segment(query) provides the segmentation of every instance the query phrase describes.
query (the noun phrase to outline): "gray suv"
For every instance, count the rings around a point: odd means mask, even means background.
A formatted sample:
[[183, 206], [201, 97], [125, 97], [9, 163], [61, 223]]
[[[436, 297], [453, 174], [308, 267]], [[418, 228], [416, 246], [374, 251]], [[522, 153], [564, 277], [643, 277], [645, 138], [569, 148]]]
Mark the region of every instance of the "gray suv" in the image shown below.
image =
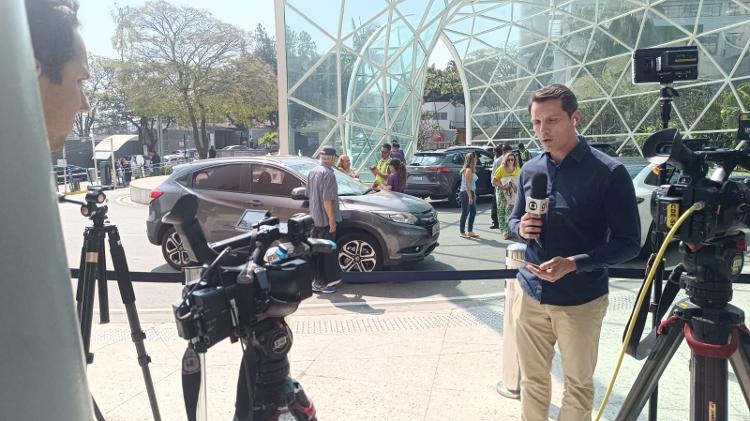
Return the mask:
[[450, 205], [459, 207], [458, 196], [461, 177], [460, 172], [463, 166], [466, 154], [473, 151], [478, 157], [476, 171], [478, 177], [477, 186], [477, 195], [494, 194], [494, 189], [491, 184], [491, 170], [493, 162], [493, 156], [483, 148], [468, 146], [457, 146], [443, 149], [416, 152], [412, 158], [408, 168], [407, 184], [404, 192], [417, 197], [437, 199], [448, 199]]
[[[181, 240], [173, 227], [162, 222], [162, 217], [171, 210], [177, 200], [185, 194], [195, 194], [199, 200], [198, 219], [209, 242], [214, 242], [239, 234], [234, 226], [246, 209], [265, 210], [285, 221], [294, 214], [309, 211], [304, 191], [308, 172], [319, 163], [311, 158], [291, 156], [238, 157], [201, 160], [175, 167], [170, 177], [152, 191], [146, 224], [148, 239], [153, 244], [161, 246], [163, 256], [169, 265], [177, 269], [192, 263], [183, 249]], [[343, 271], [372, 271], [387, 265], [420, 260], [430, 254], [438, 244], [439, 226], [435, 209], [426, 201], [404, 194], [384, 191], [376, 192], [341, 172], [335, 170], [343, 220], [337, 229], [338, 259]]]

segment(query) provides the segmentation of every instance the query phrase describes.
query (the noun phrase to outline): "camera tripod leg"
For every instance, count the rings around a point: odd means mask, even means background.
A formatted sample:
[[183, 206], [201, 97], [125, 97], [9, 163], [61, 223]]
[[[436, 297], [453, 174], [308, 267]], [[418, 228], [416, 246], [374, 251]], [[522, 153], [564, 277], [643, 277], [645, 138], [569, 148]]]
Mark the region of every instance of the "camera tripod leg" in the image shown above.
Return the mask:
[[104, 324], [109, 323], [109, 311], [108, 296], [106, 272], [106, 257], [103, 237], [101, 241], [101, 246], [99, 250], [98, 263], [99, 261], [97, 280], [97, 286], [99, 297], [98, 301], [99, 307], [100, 324]]
[[94, 398], [92, 397], [95, 419], [96, 417], [97, 421], [103, 421], [105, 420], [103, 415]]
[[161, 420], [150, 370], [148, 366], [151, 360], [145, 349], [144, 340], [146, 336], [142, 329], [135, 304], [135, 298], [132, 283], [129, 277], [129, 270], [124, 250], [122, 246], [120, 236], [116, 226], [113, 225], [106, 228], [109, 239], [110, 252], [117, 277], [117, 281], [121, 297], [126, 310], [127, 317], [131, 332], [131, 338], [135, 345], [138, 363], [141, 368], [153, 416], [156, 421]]
[[616, 418], [617, 421], [633, 421], [637, 420], [643, 408], [655, 389], [662, 374], [684, 338], [683, 329], [684, 321], [673, 317], [667, 321], [662, 334], [657, 337], [653, 350], [644, 364], [628, 394], [621, 406]]
[[728, 375], [727, 368], [727, 360], [723, 358], [714, 358], [697, 355], [693, 352], [690, 363], [691, 381], [691, 411], [691, 421], [727, 420], [728, 413], [727, 397], [728, 393], [727, 380]]
[[742, 325], [739, 328], [739, 343], [736, 352], [731, 356], [729, 360], [739, 384], [747, 406], [750, 410], [750, 332], [746, 326]]
[[292, 380], [295, 392], [295, 396], [294, 401], [289, 404], [288, 408], [290, 412], [294, 417], [296, 421], [317, 421], [315, 408], [313, 403], [307, 396], [302, 386], [299, 382]]
[[99, 273], [99, 266], [105, 264], [100, 260], [101, 252], [99, 251], [104, 249], [104, 232], [99, 230], [86, 228], [84, 236], [83, 254], [81, 260], [83, 264], [79, 276], [77, 304], [77, 308], [81, 329], [82, 339], [84, 350], [88, 364], [93, 363], [93, 355], [90, 351], [91, 328], [92, 324], [96, 282], [97, 277]]

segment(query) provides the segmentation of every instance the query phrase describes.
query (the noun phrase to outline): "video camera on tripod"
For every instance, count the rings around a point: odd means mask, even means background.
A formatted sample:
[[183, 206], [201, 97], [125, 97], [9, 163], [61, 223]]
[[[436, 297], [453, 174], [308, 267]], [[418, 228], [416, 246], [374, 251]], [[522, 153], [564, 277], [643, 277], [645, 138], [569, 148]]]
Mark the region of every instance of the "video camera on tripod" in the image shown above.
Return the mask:
[[[288, 353], [292, 345], [292, 333], [283, 318], [295, 312], [301, 301], [312, 296], [311, 284], [315, 273], [327, 273], [319, 255], [334, 252], [336, 244], [329, 240], [309, 238], [313, 223], [311, 216], [300, 214], [288, 219], [285, 230], [278, 218], [267, 217], [254, 224], [252, 231], [209, 245], [196, 218], [198, 203], [196, 196], [188, 195], [179, 199], [164, 221], [173, 225], [183, 240], [184, 247], [193, 261], [204, 262], [199, 279], [188, 282], [179, 301], [173, 307], [179, 335], [190, 343], [183, 359], [183, 389], [189, 420], [194, 420], [199, 411], [198, 396], [204, 376], [205, 364], [200, 360], [209, 348], [228, 337], [241, 340], [244, 351], [238, 379], [235, 419], [260, 421], [276, 419], [282, 408], [287, 408], [297, 420], [315, 421], [315, 409], [299, 384], [289, 377]], [[237, 250], [250, 248], [251, 252], [246, 265], [221, 267], [224, 258]]]
[[[662, 120], [664, 129], [651, 135], [643, 146], [644, 157], [665, 172], [665, 163], [681, 171], [676, 183], [668, 184], [662, 176], [660, 186], [652, 195], [651, 209], [654, 222], [654, 244], [662, 247], [649, 261], [649, 275], [641, 288], [639, 303], [634, 309], [624, 335], [628, 353], [639, 359], [648, 358], [619, 410], [616, 420], [636, 420], [647, 401], [651, 398], [649, 420], [656, 420], [656, 391], [659, 379], [684, 338], [691, 349], [691, 421], [709, 421], [726, 420], [728, 415], [727, 361], [731, 362], [746, 402], [750, 408], [750, 331], [744, 326], [744, 311], [728, 303], [732, 300], [732, 283], [738, 279], [743, 267], [746, 242], [742, 229], [750, 227], [750, 185], [730, 180], [730, 174], [738, 166], [750, 169], [750, 149], [734, 150], [708, 148], [702, 140], [682, 138], [678, 130], [668, 127], [671, 99], [678, 94], [671, 86], [671, 81], [697, 79], [698, 54], [696, 47], [670, 48], [639, 50], [634, 54], [634, 81], [638, 83], [661, 82]], [[678, 247], [683, 261], [674, 268], [663, 291], [660, 278], [666, 242], [675, 232], [681, 241]], [[659, 274], [654, 285], [653, 319], [658, 325], [644, 340], [640, 341], [648, 306], [639, 307], [654, 274]], [[676, 303], [669, 318], [662, 320], [680, 288], [685, 290], [689, 298]], [[748, 139], [750, 118], [741, 113], [739, 139]]]
[[[729, 180], [729, 176], [737, 165], [750, 169], [750, 150], [719, 150], [704, 148], [698, 143], [694, 143], [694, 148], [702, 148], [692, 152], [685, 144], [679, 132], [673, 128], [660, 131], [650, 136], [644, 145], [643, 152], [647, 159], [657, 165], [668, 163], [682, 171], [676, 184], [660, 186], [652, 195], [652, 214], [657, 232], [666, 233], [673, 227], [681, 211], [689, 208], [696, 203], [702, 203], [702, 208], [694, 212], [678, 230], [677, 234], [682, 241], [680, 248], [686, 273], [681, 276], [680, 282], [692, 300], [706, 306], [722, 306], [732, 299], [731, 283], [741, 274], [746, 246], [745, 237], [740, 230], [750, 225], [750, 185]], [[708, 176], [711, 163], [717, 165]]]

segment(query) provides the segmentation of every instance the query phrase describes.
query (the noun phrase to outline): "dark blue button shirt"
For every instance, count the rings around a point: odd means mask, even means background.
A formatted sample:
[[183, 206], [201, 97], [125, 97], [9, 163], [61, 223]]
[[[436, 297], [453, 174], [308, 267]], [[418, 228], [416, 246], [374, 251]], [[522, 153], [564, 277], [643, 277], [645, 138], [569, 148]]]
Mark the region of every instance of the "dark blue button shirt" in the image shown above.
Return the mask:
[[543, 304], [564, 305], [580, 305], [608, 293], [608, 265], [625, 262], [638, 254], [640, 247], [640, 223], [634, 189], [631, 178], [621, 162], [589, 146], [583, 138], [579, 138], [579, 144], [559, 163], [555, 163], [547, 153], [532, 158], [522, 168], [520, 179], [522, 190], [518, 196], [509, 223], [510, 232], [519, 239], [520, 219], [525, 212], [526, 200], [531, 194], [531, 181], [535, 173], [546, 173], [548, 178], [549, 211], [544, 217], [540, 245], [535, 241], [528, 241], [525, 257], [528, 262], [539, 264], [555, 257], [575, 257], [577, 271], [568, 274], [555, 282], [548, 282], [540, 279], [524, 267], [519, 270], [518, 278], [521, 286], [525, 292]]

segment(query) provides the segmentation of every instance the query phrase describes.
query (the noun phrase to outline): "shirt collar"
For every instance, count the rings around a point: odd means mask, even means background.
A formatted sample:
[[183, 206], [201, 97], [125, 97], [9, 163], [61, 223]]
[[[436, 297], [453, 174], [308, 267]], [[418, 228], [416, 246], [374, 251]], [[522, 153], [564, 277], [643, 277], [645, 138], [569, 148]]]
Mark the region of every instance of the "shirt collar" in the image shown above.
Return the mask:
[[[576, 162], [581, 162], [590, 149], [590, 147], [584, 137], [580, 136], [577, 136], [578, 142], [576, 146], [569, 153], [563, 160], [564, 162], [568, 157], [572, 157]], [[548, 152], [545, 152], [545, 154], [550, 161], [554, 162]]]

